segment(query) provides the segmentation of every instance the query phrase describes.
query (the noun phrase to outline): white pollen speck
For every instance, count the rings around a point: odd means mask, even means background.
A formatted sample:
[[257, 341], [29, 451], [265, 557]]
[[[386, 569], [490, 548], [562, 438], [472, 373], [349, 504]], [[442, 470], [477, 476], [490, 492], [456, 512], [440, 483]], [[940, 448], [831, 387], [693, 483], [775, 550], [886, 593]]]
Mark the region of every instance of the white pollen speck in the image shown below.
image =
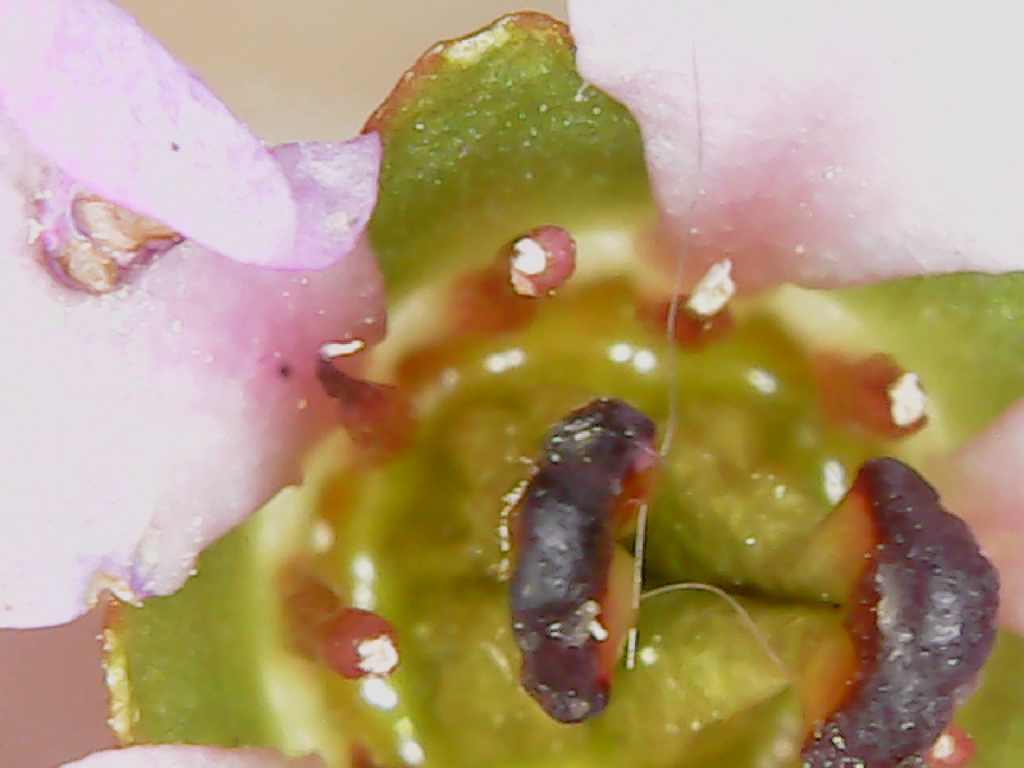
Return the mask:
[[806, 249], [805, 245], [801, 244], [797, 244], [794, 249], [794, 253], [799, 256], [806, 254]]
[[397, 667], [399, 660], [398, 653], [389, 635], [383, 634], [379, 636], [359, 642], [356, 649], [359, 656], [358, 668], [363, 672], [369, 675], [384, 676], [389, 675]]
[[183, 322], [179, 319], [174, 319], [170, 325], [170, 329], [172, 333], [180, 333], [183, 328]]
[[948, 760], [956, 752], [956, 740], [948, 733], [943, 733], [936, 741], [930, 751], [930, 756], [936, 761]]
[[907, 372], [898, 378], [887, 388], [886, 392], [890, 407], [890, 414], [893, 424], [899, 427], [908, 427], [918, 422], [925, 416], [927, 404], [927, 397], [921, 387], [917, 373]]
[[365, 348], [366, 342], [361, 339], [352, 339], [344, 342], [335, 341], [325, 342], [320, 348], [319, 353], [322, 358], [326, 360], [353, 355]]
[[522, 237], [513, 244], [514, 255], [510, 263], [513, 269], [527, 276], [536, 276], [542, 274], [547, 267], [548, 258], [545, 249], [531, 237]]
[[706, 318], [714, 316], [723, 310], [729, 301], [736, 294], [736, 287], [731, 275], [732, 264], [730, 259], [725, 259], [712, 265], [694, 288], [686, 303], [686, 308], [693, 314], [699, 318]]
[[822, 480], [823, 490], [828, 501], [834, 505], [839, 503], [847, 492], [847, 480], [845, 468], [842, 463], [834, 459], [827, 459], [822, 466]]
[[608, 639], [609, 635], [607, 628], [596, 619], [594, 619], [589, 623], [588, 628], [589, 633], [597, 642], [602, 642]]

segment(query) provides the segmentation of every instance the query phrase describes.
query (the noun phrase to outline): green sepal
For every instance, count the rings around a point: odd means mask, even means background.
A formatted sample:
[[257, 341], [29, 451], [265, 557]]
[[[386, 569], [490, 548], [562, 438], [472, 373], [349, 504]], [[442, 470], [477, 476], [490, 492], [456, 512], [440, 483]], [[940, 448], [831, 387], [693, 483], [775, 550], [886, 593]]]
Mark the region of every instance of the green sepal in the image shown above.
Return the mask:
[[250, 584], [244, 576], [251, 558], [252, 525], [246, 525], [220, 540], [205, 551], [198, 562], [199, 573], [174, 595], [148, 599], [142, 608], [122, 604], [113, 610], [107, 628], [108, 641], [107, 678], [116, 682], [111, 691], [115, 704], [124, 704], [119, 737], [127, 743], [182, 743], [227, 746], [264, 746], [272, 729], [259, 664], [252, 637], [252, 627], [261, 617], [254, 610]]
[[975, 755], [968, 765], [972, 768], [1014, 768], [1024, 764], [1024, 673], [1024, 637], [1004, 630], [999, 636], [995, 650], [982, 674], [982, 684], [957, 714], [955, 721], [975, 743]]
[[442, 43], [418, 61], [366, 126], [380, 132], [384, 147], [379, 200], [370, 225], [371, 242], [385, 278], [391, 304], [424, 282], [485, 264], [512, 236], [541, 224], [556, 224], [574, 230], [633, 228], [638, 220], [653, 214], [639, 129], [627, 111], [604, 93], [584, 83], [575, 69], [573, 44], [565, 25], [540, 14], [511, 15], [464, 39]]
[[986, 427], [1013, 403], [1024, 396], [1024, 273], [1001, 275], [957, 274], [919, 277], [833, 291], [831, 296], [866, 326], [870, 334], [907, 369], [917, 372], [930, 398], [939, 405], [953, 445], [961, 443]]

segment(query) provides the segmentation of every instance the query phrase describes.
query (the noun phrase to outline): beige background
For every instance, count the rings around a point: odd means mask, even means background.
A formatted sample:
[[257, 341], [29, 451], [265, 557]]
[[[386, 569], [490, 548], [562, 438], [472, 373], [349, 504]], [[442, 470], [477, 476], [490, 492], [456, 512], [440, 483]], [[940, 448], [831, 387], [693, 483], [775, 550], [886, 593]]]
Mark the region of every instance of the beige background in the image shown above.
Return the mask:
[[[125, 0], [124, 4], [180, 58], [199, 72], [241, 117], [270, 142], [298, 139], [344, 139], [355, 132], [405, 68], [434, 41], [470, 32], [503, 13], [519, 9], [511, 0], [162, 0]], [[63, 628], [24, 632], [0, 631], [0, 768], [49, 768], [111, 743], [104, 725], [104, 700], [96, 636], [99, 626], [97, 614]], [[543, 0], [529, 6], [564, 18], [564, 0]]]

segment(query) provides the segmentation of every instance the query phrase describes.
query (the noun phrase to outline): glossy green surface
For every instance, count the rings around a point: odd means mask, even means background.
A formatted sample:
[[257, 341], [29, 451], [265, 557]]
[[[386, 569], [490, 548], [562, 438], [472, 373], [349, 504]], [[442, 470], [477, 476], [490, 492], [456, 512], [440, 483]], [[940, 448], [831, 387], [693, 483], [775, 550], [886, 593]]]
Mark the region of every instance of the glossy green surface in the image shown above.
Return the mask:
[[884, 284], [835, 291], [834, 297], [885, 339], [886, 345], [906, 367], [919, 372], [931, 396], [937, 401], [956, 404], [946, 412], [956, 443], [980, 431], [1010, 405], [1024, 395], [1024, 274], [995, 276], [966, 274], [902, 280]]
[[122, 670], [127, 678], [127, 688], [119, 692], [133, 703], [132, 739], [141, 743], [164, 742], [235, 746], [264, 744], [272, 728], [260, 677], [259, 658], [251, 629], [258, 618], [253, 608], [251, 585], [244, 577], [251, 552], [251, 526], [244, 526], [210, 547], [202, 556], [198, 575], [172, 597], [148, 599], [144, 609], [122, 606], [113, 625], [124, 654]]
[[1021, 765], [1024, 760], [1024, 669], [1024, 638], [1010, 633], [1003, 633], [984, 673], [982, 687], [961, 710], [956, 719], [958, 723], [974, 741], [976, 749], [975, 757], [970, 764], [970, 768], [1005, 768]]
[[585, 85], [575, 70], [572, 45], [563, 26], [522, 15], [503, 22], [420, 62], [417, 77], [403, 85], [402, 95], [381, 126], [384, 149], [380, 198], [370, 226], [371, 239], [393, 302], [426, 279], [483, 264], [513, 235], [544, 222], [579, 229], [631, 227], [653, 213], [638, 128], [624, 108], [596, 89]]
[[[564, 290], [525, 330], [463, 343], [454, 377], [449, 359], [437, 369], [450, 383], [432, 399], [411, 453], [383, 467], [339, 475], [324, 499], [323, 514], [335, 526], [337, 546], [314, 566], [344, 600], [383, 611], [402, 639], [403, 666], [388, 682], [393, 698], [386, 707], [368, 704], [358, 685], [338, 679], [328, 685], [333, 704], [383, 763], [397, 761], [412, 722], [417, 746], [432, 766], [559, 765], [564, 755], [586, 765], [659, 766], [683, 760], [697, 735], [709, 756], [730, 746], [732, 738], [715, 743], [701, 727], [736, 717], [765, 702], [765, 718], [779, 714], [766, 703], [793, 685], [806, 692], [820, 683], [800, 670], [843, 664], [846, 646], [839, 611], [815, 600], [828, 572], [805, 573], [791, 554], [831, 509], [821, 485], [821, 456], [862, 461], [873, 449], [830, 428], [818, 413], [805, 354], [770, 318], [754, 315], [728, 339], [700, 353], [679, 352], [671, 368], [665, 363], [663, 339], [634, 319], [636, 296], [624, 280]], [[650, 567], [664, 579], [691, 574], [699, 564], [718, 564], [717, 580], [771, 595], [775, 605], [754, 609], [760, 624], [791, 670], [780, 670], [741, 616], [724, 600], [698, 592], [653, 597], [640, 611], [640, 667], [631, 673], [621, 669], [608, 711], [584, 725], [568, 728], [551, 721], [518, 685], [519, 656], [511, 634], [499, 539], [502, 499], [525, 478], [549, 425], [596, 395], [619, 396], [645, 411], [664, 427], [670, 405], [668, 389], [675, 388], [676, 433], [660, 475], [663, 488], [652, 503]], [[685, 529], [694, 562], [655, 540]], [[766, 477], [786, 491], [762, 493]], [[694, 507], [704, 510], [698, 526], [690, 525]], [[813, 594], [800, 595], [800, 584], [814, 584]], [[801, 603], [787, 601], [797, 594], [811, 599]], [[690, 483], [686, 494], [671, 493]]]

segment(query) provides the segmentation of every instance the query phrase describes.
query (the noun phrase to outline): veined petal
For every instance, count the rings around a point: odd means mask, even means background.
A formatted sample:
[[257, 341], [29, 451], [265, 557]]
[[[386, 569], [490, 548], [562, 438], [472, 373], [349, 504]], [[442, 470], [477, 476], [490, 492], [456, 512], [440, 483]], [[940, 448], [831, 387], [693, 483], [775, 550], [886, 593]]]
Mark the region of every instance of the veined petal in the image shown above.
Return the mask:
[[[242, 263], [293, 269], [313, 269], [328, 266], [344, 255], [345, 248], [327, 247], [305, 231], [303, 192], [292, 188], [295, 178], [201, 81], [144, 31], [128, 13], [104, 0], [13, 0], [0, 8], [0, 108], [36, 149], [67, 174], [103, 198], [160, 221], [194, 241]], [[375, 199], [376, 187], [362, 185], [331, 202], [343, 204], [339, 212], [353, 222], [368, 217]], [[348, 239], [349, 247], [361, 231], [354, 226]], [[296, 239], [307, 242], [307, 247], [294, 248]]]
[[[142, 596], [169, 593], [186, 580], [197, 552], [261, 505], [282, 486], [299, 479], [299, 464], [306, 450], [335, 425], [335, 404], [322, 391], [314, 374], [318, 348], [327, 339], [361, 339], [370, 344], [383, 334], [381, 284], [373, 256], [364, 241], [331, 268], [320, 271], [277, 271], [241, 264], [186, 240], [134, 272], [126, 285], [98, 297], [57, 281], [34, 235], [33, 183], [48, 177], [45, 159], [31, 156], [16, 131], [0, 136], [0, 291], [9, 320], [0, 332], [9, 372], [0, 423], [6, 441], [4, 482], [0, 488], [0, 626], [25, 627], [64, 623], [82, 612], [91, 593], [102, 583]], [[346, 145], [285, 146], [274, 150], [299, 202], [300, 230], [295, 249], [324, 247], [344, 253], [366, 220], [353, 222], [333, 206], [355, 188], [376, 186], [378, 140], [371, 134]]]
[[209, 747], [177, 746], [139, 746], [96, 753], [78, 761], [66, 764], [66, 768], [315, 768], [324, 765], [319, 758], [309, 757], [291, 761], [272, 751], [252, 749], [225, 749]]
[[745, 2], [569, 0], [569, 11], [581, 75], [626, 104], [641, 125], [653, 184], [678, 255], [682, 239], [693, 276], [723, 256], [733, 258], [741, 291], [784, 281], [823, 286], [960, 270], [999, 272], [1024, 269], [1024, 237], [1016, 222], [1024, 197], [1020, 183], [1024, 169], [1024, 99], [1015, 81], [1024, 59], [1012, 26], [998, 11], [951, 6], [921, 11], [909, 5], [866, 3], [823, 4], [798, 0], [758, 5]]

